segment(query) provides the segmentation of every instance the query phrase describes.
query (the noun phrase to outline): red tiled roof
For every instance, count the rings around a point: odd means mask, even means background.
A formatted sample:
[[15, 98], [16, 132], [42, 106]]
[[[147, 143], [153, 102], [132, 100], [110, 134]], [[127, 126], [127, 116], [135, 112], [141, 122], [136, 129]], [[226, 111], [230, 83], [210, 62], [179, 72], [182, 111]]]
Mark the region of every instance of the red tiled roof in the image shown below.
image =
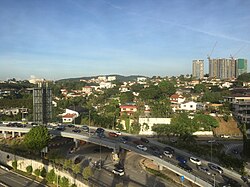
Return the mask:
[[73, 118], [73, 117], [77, 115], [75, 114], [68, 114], [70, 113], [66, 114], [63, 116], [61, 117], [66, 118]]

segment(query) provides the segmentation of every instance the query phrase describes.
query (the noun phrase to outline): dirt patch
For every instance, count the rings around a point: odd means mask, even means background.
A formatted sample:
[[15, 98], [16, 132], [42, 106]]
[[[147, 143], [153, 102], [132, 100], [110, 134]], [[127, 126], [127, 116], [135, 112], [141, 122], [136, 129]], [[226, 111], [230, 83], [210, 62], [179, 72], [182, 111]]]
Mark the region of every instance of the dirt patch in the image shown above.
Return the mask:
[[217, 117], [216, 116], [216, 119], [219, 123], [219, 127], [218, 127], [214, 129], [214, 133], [218, 136], [223, 134], [225, 135], [229, 135], [234, 136], [232, 135], [236, 135], [238, 136], [243, 134], [241, 132], [237, 125], [237, 123], [232, 117], [226, 122], [223, 118]]

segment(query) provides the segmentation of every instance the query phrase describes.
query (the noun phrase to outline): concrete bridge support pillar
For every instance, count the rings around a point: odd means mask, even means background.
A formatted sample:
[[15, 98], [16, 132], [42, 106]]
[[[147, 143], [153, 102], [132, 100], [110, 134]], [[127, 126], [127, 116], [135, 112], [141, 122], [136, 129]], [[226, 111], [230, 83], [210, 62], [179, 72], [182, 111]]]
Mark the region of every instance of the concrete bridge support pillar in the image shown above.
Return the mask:
[[163, 170], [163, 166], [162, 165], [158, 165], [158, 168], [161, 172]]
[[15, 132], [13, 130], [12, 132], [12, 136], [14, 139], [15, 135]]
[[18, 136], [21, 137], [22, 133], [21, 135], [21, 132], [18, 132]]
[[78, 148], [79, 142], [80, 141], [74, 138], [75, 146], [75, 148]]
[[5, 131], [2, 131], [2, 133], [5, 139], [7, 138], [7, 135]]

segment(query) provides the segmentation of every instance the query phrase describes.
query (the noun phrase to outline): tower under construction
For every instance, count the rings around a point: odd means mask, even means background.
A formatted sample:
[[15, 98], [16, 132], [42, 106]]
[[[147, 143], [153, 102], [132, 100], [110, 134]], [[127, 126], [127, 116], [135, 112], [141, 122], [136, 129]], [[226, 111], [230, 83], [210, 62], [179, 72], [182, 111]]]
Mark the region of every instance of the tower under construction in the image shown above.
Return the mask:
[[49, 88], [49, 86], [48, 81], [42, 81], [37, 84], [37, 87], [34, 88], [33, 93], [33, 121], [38, 124], [46, 124], [51, 120], [52, 116], [52, 95], [51, 88]]

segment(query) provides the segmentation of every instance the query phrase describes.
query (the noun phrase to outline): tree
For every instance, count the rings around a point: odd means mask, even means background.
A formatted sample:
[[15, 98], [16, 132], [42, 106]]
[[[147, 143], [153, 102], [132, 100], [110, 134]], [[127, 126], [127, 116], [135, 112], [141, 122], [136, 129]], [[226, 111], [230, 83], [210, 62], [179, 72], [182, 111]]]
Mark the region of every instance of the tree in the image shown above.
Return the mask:
[[47, 173], [46, 169], [43, 167], [41, 170], [41, 174], [40, 172], [41, 177], [45, 178]]
[[81, 169], [80, 164], [73, 164], [72, 167], [73, 173], [77, 174], [80, 173]]
[[194, 93], [198, 93], [205, 92], [206, 88], [207, 87], [203, 84], [198, 84], [194, 86], [194, 91], [193, 89]]
[[124, 92], [126, 93], [121, 93], [120, 100], [121, 104], [125, 104], [128, 103], [133, 102], [134, 98], [134, 96], [132, 92]]
[[47, 173], [46, 178], [46, 180], [50, 183], [52, 184], [55, 180], [56, 175], [54, 169], [52, 169]]
[[13, 166], [14, 170], [17, 170], [17, 160], [14, 160], [12, 163], [12, 168]]
[[84, 179], [88, 181], [91, 176], [93, 176], [93, 172], [90, 166], [88, 166], [84, 168], [83, 171], [82, 176], [83, 174]]
[[169, 81], [163, 81], [159, 83], [159, 88], [165, 98], [166, 97], [168, 96], [168, 97], [172, 95], [176, 92], [176, 89], [174, 83]]
[[30, 165], [26, 167], [26, 170], [28, 174], [32, 174], [33, 170], [32, 166]]
[[64, 177], [63, 176], [60, 180], [59, 185], [60, 183], [60, 187], [69, 187], [69, 182], [68, 178]]
[[156, 124], [158, 125], [154, 125], [152, 128], [152, 131], [156, 132], [158, 136], [167, 136], [170, 141], [170, 134], [171, 136], [174, 132], [173, 127], [171, 124]]
[[203, 114], [196, 114], [193, 119], [193, 123], [196, 127], [197, 130], [201, 129], [199, 128], [204, 128], [206, 130], [211, 130], [209, 129], [218, 127], [218, 121], [213, 117], [209, 115]]
[[41, 151], [43, 148], [47, 146], [50, 140], [50, 136], [48, 130], [45, 126], [35, 126], [37, 127], [33, 127], [25, 136], [24, 139], [24, 143], [29, 149], [37, 151]]
[[73, 161], [69, 159], [67, 159], [64, 161], [63, 168], [66, 169], [71, 168], [71, 167], [73, 163]]
[[41, 170], [40, 169], [36, 169], [35, 171], [34, 169], [34, 173], [38, 178], [41, 174]]
[[172, 109], [170, 105], [171, 104], [169, 100], [170, 99], [163, 99], [165, 100], [158, 101], [154, 101], [149, 104], [150, 106], [151, 112], [151, 116], [156, 117], [154, 118], [158, 118], [169, 117], [172, 112]]

